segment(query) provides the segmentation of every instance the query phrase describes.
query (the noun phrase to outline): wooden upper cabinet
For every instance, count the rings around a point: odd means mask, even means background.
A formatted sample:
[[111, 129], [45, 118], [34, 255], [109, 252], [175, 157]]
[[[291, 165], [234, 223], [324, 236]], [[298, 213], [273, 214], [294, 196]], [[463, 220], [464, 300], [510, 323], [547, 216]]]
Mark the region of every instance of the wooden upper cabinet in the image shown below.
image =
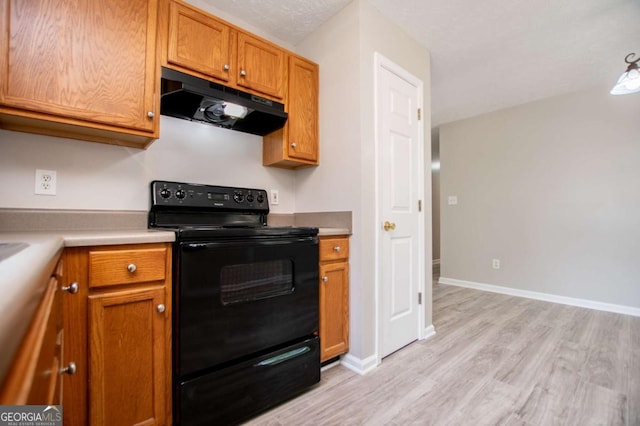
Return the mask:
[[252, 36], [246, 33], [239, 32], [237, 38], [238, 60], [238, 72], [237, 85], [246, 88], [280, 99], [284, 98], [284, 93], [286, 77], [285, 51], [277, 46]]
[[[159, 112], [156, 97], [158, 91], [156, 49], [158, 0], [88, 0], [79, 2], [70, 0], [40, 0], [36, 1], [0, 0], [0, 17], [3, 29], [0, 35], [0, 68], [4, 72], [0, 89], [1, 124], [15, 124], [15, 120], [6, 119], [8, 114], [94, 129], [84, 133], [103, 143], [95, 129], [138, 134], [156, 132]], [[81, 138], [65, 132], [65, 128], [59, 128], [59, 135]]]
[[307, 166], [317, 165], [319, 160], [318, 126], [319, 72], [318, 65], [295, 55], [290, 55], [288, 61], [288, 88], [286, 106], [288, 114], [287, 122], [283, 128], [265, 136], [263, 140], [263, 165], [292, 169]]
[[318, 65], [295, 56], [291, 56], [289, 63], [288, 119], [289, 143], [287, 148], [289, 157], [317, 162], [318, 156]]
[[235, 71], [232, 55], [232, 34], [236, 33], [227, 25], [221, 21], [181, 3], [171, 2], [169, 8], [169, 22], [168, 39], [167, 62], [182, 67], [216, 78], [224, 82], [228, 82]]

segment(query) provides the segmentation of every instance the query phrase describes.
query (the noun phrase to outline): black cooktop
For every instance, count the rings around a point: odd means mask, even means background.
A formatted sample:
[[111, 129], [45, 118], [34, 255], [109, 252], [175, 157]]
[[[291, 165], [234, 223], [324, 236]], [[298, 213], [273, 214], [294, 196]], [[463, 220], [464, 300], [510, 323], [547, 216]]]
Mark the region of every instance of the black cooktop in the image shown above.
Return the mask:
[[316, 236], [319, 228], [284, 226], [268, 226], [267, 222], [269, 210], [266, 190], [163, 181], [152, 181], [151, 186], [151, 205], [149, 213], [149, 228], [160, 228], [175, 231], [179, 240], [207, 238], [242, 237], [263, 237], [267, 238], [297, 236]]

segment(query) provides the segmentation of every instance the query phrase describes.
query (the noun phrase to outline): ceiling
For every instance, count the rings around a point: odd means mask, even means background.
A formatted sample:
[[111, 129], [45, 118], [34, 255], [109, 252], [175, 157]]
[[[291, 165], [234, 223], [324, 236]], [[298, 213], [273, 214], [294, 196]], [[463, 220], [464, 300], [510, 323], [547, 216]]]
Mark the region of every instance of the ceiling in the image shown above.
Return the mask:
[[[434, 126], [539, 99], [600, 86], [612, 85], [625, 68], [624, 57], [632, 51], [640, 56], [640, 0], [486, 0], [481, 2], [472, 0], [367, 0], [431, 52], [432, 122]], [[238, 18], [273, 36], [294, 46], [348, 4], [350, 0], [202, 0], [207, 4]]]

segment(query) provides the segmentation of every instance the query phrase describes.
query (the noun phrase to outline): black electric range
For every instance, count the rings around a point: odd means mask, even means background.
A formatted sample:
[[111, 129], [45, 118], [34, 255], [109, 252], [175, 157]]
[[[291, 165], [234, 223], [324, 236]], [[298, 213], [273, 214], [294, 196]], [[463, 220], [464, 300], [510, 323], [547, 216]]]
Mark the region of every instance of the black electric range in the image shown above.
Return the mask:
[[232, 424], [242, 421], [307, 389], [320, 381], [320, 361], [318, 333], [318, 228], [267, 226], [269, 207], [265, 190], [160, 181], [151, 184], [149, 227], [175, 230], [173, 292], [173, 383], [174, 425]]

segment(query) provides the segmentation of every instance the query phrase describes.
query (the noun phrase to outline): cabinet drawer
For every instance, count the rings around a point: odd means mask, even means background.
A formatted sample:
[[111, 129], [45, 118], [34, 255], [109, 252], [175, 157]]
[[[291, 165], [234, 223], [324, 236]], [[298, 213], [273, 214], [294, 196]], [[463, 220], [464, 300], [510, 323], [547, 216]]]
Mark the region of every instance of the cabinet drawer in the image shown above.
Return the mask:
[[349, 241], [348, 237], [338, 237], [334, 238], [320, 238], [319, 243], [319, 261], [326, 261], [344, 259], [348, 259], [349, 255]]
[[89, 256], [89, 287], [96, 287], [165, 280], [166, 272], [166, 261], [167, 251], [165, 247], [155, 249], [143, 249], [100, 251], [90, 251]]

